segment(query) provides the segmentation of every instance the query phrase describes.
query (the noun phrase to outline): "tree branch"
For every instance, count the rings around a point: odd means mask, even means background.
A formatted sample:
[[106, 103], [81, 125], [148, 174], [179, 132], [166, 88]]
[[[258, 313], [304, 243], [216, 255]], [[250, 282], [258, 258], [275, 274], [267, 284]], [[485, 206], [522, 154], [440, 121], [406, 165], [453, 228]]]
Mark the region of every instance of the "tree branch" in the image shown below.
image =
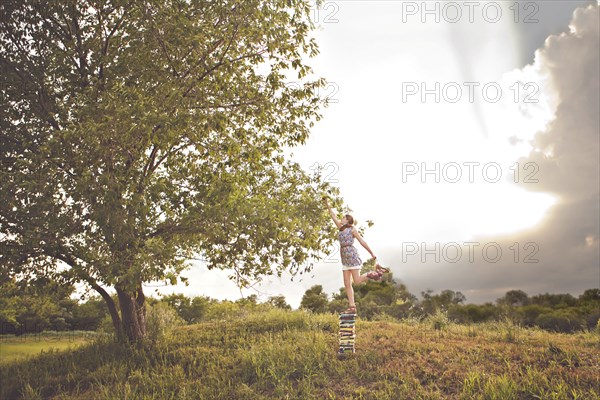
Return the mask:
[[[111, 30], [106, 37], [102, 49], [102, 53], [101, 53], [103, 57], [107, 56], [108, 52], [108, 48], [110, 40], [114, 35], [121, 25], [124, 19], [127, 14], [127, 8], [125, 8], [122, 15], [115, 24]], [[103, 69], [104, 65], [101, 60], [99, 67], [99, 72], [98, 74], [99, 80], [103, 81]], [[107, 16], [116, 10], [116, 8], [110, 12]], [[99, 16], [101, 13], [99, 11]]]

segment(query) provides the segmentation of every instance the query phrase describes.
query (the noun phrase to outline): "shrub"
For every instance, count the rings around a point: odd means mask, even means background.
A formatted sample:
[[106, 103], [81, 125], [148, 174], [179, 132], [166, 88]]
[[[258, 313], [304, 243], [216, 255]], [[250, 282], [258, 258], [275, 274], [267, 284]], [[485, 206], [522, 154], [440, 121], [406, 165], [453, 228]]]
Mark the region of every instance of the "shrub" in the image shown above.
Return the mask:
[[112, 320], [111, 316], [107, 313], [101, 320], [98, 325], [97, 332], [103, 334], [110, 335], [115, 333], [115, 329]]
[[536, 318], [536, 325], [545, 330], [557, 332], [570, 333], [582, 329], [584, 324], [580, 317], [568, 312], [562, 312], [558, 311], [549, 313], [542, 314]]
[[240, 304], [228, 300], [218, 301], [214, 300], [207, 306], [206, 311], [204, 318], [206, 320], [228, 320], [235, 319], [239, 318], [248, 313], [249, 309], [244, 310]]
[[431, 315], [426, 318], [426, 321], [431, 324], [433, 328], [437, 330], [441, 330], [445, 328], [448, 324], [449, 322], [448, 317], [446, 312], [439, 310], [438, 310], [433, 314]]
[[543, 314], [547, 313], [551, 313], [551, 308], [545, 307], [535, 304], [524, 306], [520, 308], [516, 311], [520, 318], [522, 323], [526, 326], [534, 326], [538, 317]]
[[588, 315], [586, 319], [588, 329], [591, 330], [598, 327], [598, 323], [600, 323], [600, 311], [596, 312], [594, 312]]
[[166, 303], [160, 302], [153, 305], [147, 305], [146, 326], [147, 340], [156, 341], [163, 337], [174, 327], [184, 324], [184, 320], [178, 316], [176, 311]]
[[487, 303], [482, 305], [473, 304], [461, 305], [450, 305], [448, 312], [448, 317], [455, 322], [466, 323], [474, 322], [475, 323], [489, 321], [498, 319], [498, 308], [491, 303]]

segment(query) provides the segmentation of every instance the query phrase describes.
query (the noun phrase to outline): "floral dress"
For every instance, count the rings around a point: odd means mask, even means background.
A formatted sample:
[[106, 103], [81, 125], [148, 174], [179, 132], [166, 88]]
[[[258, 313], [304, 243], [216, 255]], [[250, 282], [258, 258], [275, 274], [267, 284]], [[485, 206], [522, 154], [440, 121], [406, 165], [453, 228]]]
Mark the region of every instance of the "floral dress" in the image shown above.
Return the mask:
[[354, 240], [353, 231], [353, 227], [349, 227], [339, 232], [338, 236], [340, 243], [340, 251], [342, 264], [344, 270], [355, 269], [361, 269], [362, 262], [359, 256], [357, 249], [353, 245]]

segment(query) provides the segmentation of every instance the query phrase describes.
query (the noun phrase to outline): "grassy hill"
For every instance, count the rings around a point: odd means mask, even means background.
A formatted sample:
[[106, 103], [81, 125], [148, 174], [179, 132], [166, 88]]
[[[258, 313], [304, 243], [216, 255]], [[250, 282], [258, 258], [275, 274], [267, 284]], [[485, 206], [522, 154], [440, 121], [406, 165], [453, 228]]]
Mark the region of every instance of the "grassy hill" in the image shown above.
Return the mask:
[[465, 326], [434, 319], [423, 321], [357, 321], [356, 354], [337, 357], [337, 315], [313, 315], [298, 311], [273, 310], [265, 313], [253, 313], [228, 321], [213, 321], [176, 328], [160, 340], [139, 345], [133, 348], [120, 345], [106, 338], [68, 351], [53, 351], [21, 361], [0, 365], [0, 399], [219, 399], [336, 399], [341, 398], [388, 399], [600, 399], [600, 337], [595, 331], [568, 335], [520, 328], [508, 322]]

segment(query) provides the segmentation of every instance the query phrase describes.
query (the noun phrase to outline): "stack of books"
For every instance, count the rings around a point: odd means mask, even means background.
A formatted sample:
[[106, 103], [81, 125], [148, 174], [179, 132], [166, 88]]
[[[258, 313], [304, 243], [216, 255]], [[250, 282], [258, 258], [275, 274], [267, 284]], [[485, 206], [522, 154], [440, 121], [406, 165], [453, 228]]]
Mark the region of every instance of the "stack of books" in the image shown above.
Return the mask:
[[349, 314], [347, 313], [342, 313], [339, 317], [339, 354], [355, 353], [355, 339], [356, 317], [356, 313]]

